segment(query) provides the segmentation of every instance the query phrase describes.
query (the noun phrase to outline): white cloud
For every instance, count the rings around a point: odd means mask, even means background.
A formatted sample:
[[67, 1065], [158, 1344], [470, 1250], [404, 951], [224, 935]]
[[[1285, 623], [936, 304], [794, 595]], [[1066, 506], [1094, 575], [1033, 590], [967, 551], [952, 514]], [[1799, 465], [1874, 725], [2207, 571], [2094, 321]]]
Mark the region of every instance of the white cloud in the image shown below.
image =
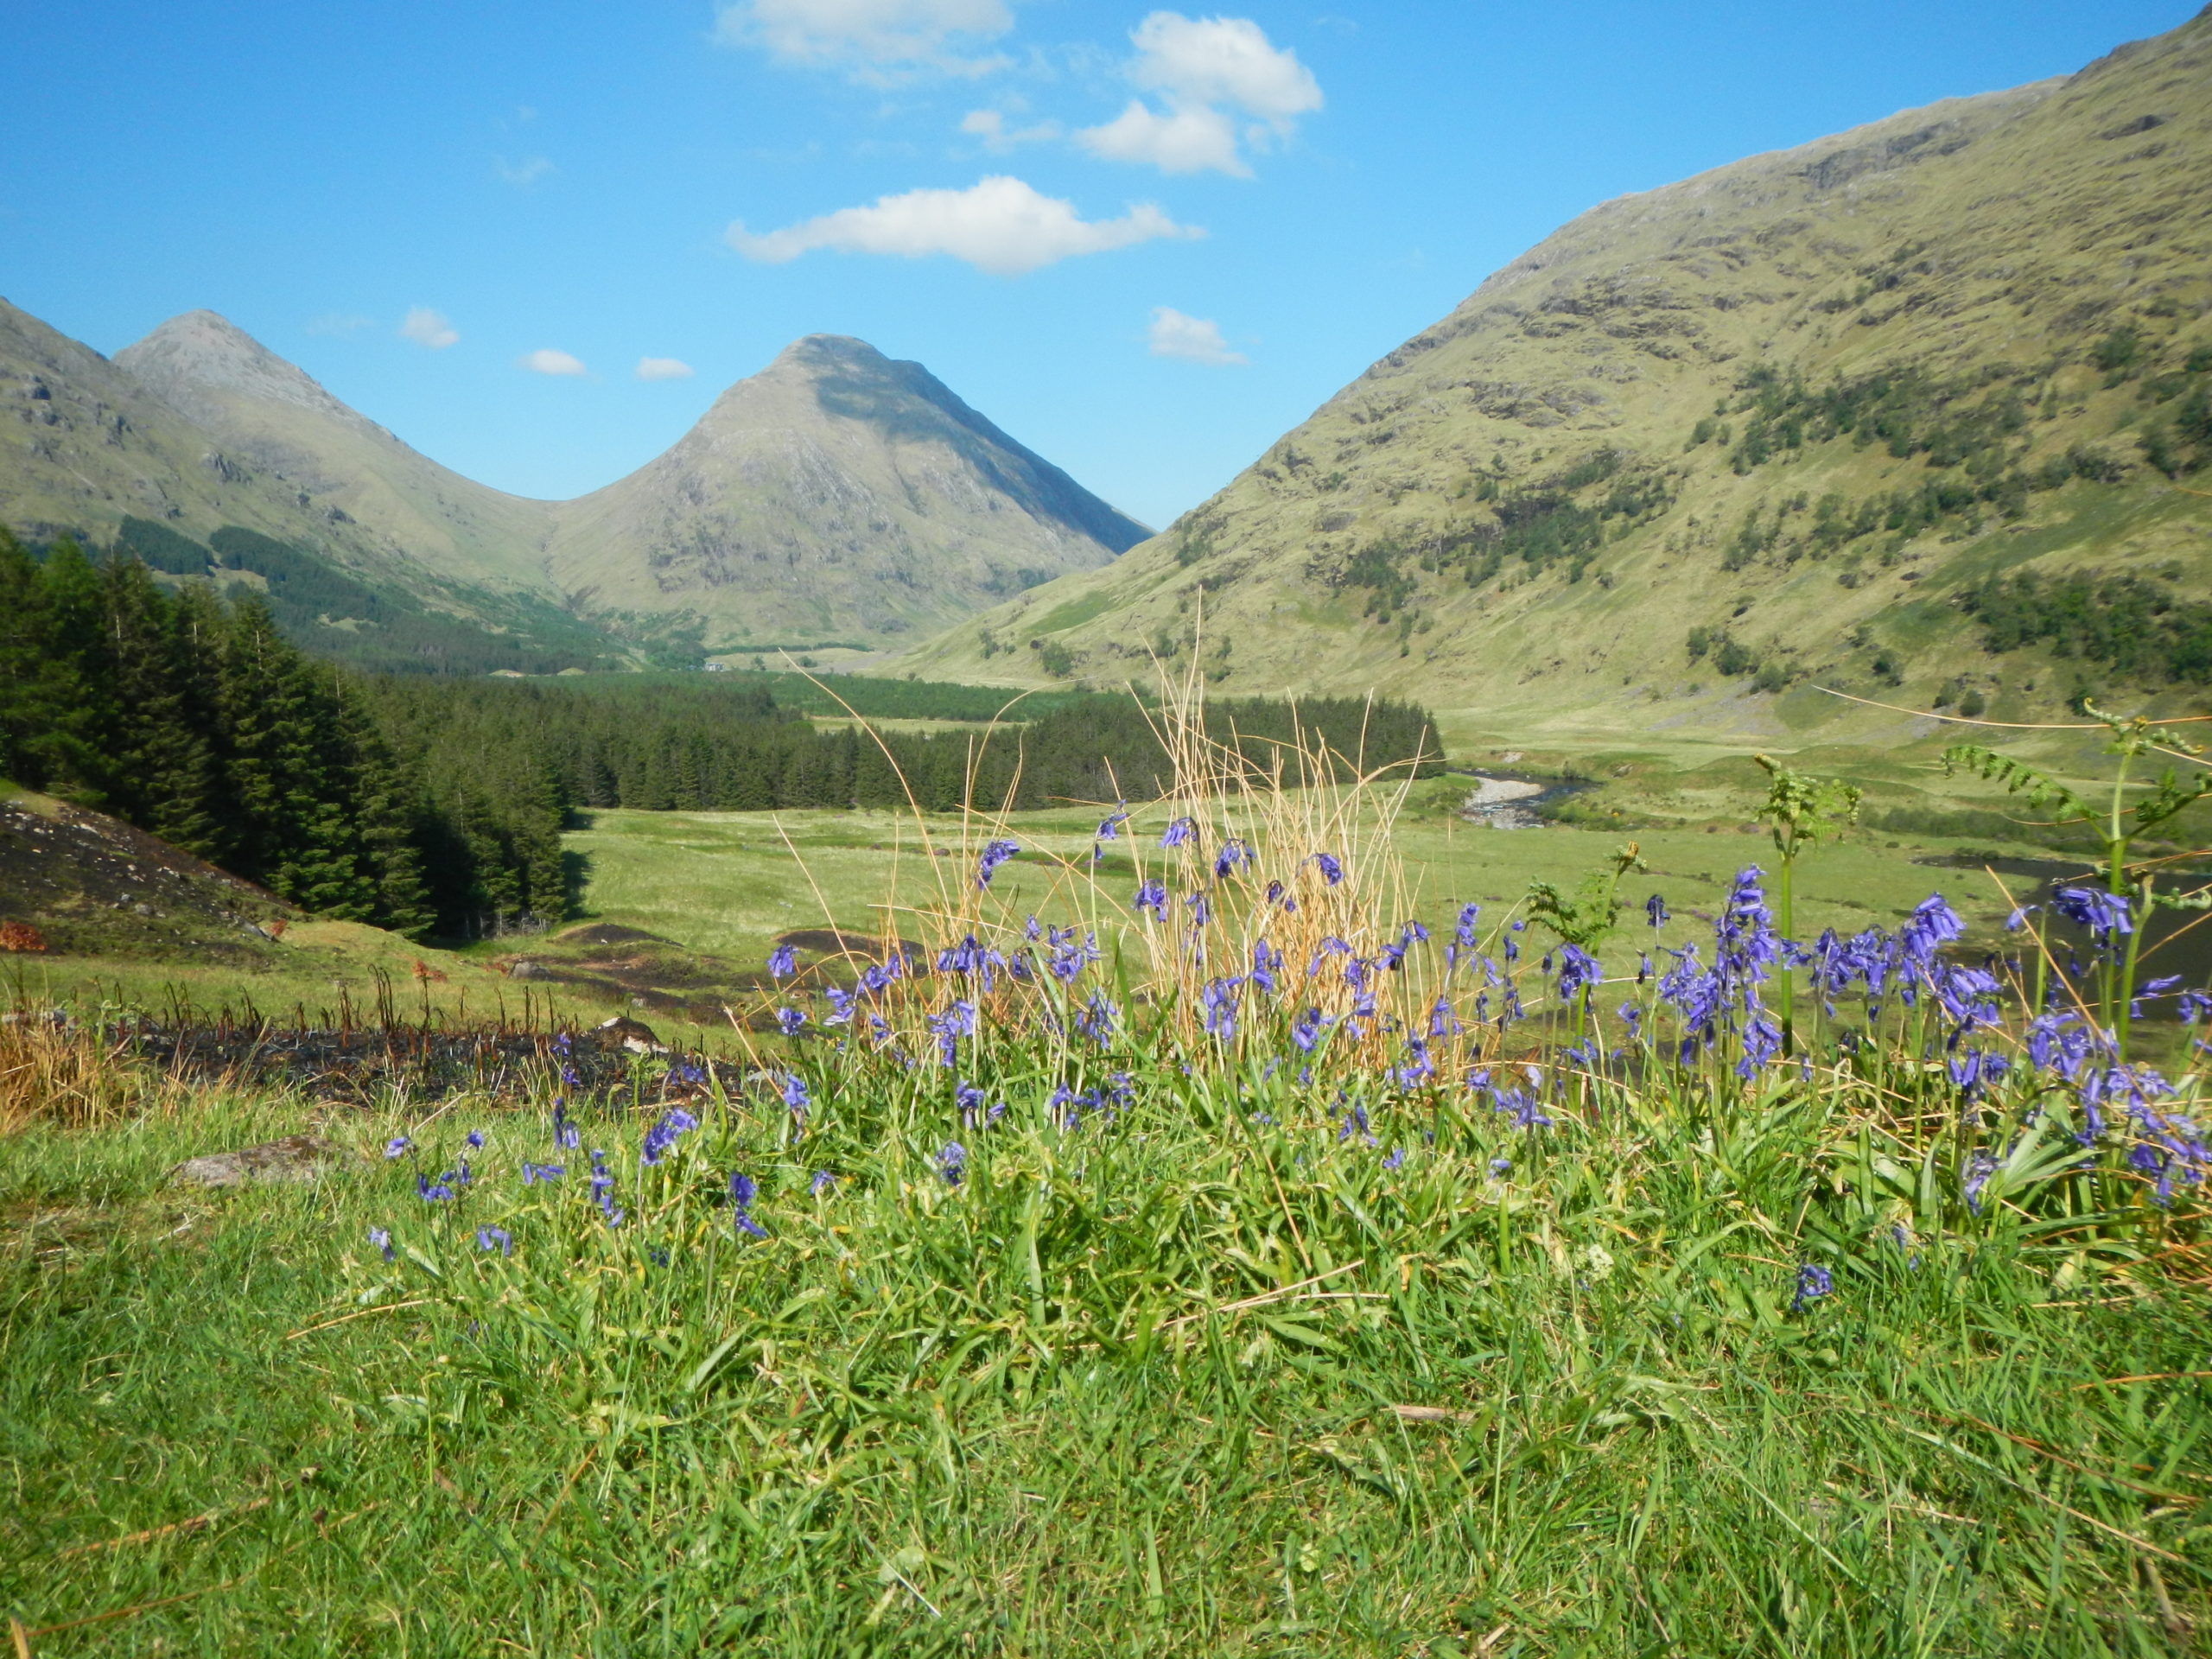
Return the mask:
[[763, 235], [752, 234], [740, 220], [726, 232], [730, 245], [749, 259], [781, 264], [817, 249], [912, 257], [944, 253], [996, 275], [1019, 275], [1071, 257], [1112, 251], [1159, 238], [1201, 238], [1203, 229], [1179, 226], [1152, 204], [1135, 205], [1120, 219], [1085, 222], [1068, 200], [1045, 197], [1020, 179], [1003, 175], [985, 178], [967, 190], [924, 189], [881, 197], [873, 206], [847, 208]]
[[550, 376], [580, 377], [587, 373], [586, 366], [581, 360], [568, 353], [550, 348], [540, 348], [517, 359], [517, 366], [529, 372]]
[[378, 321], [375, 318], [359, 314], [328, 313], [312, 319], [305, 325], [307, 333], [317, 336], [347, 337], [375, 327]]
[[493, 164], [496, 175], [505, 182], [524, 188], [558, 170], [550, 159], [541, 156], [532, 156], [512, 163], [504, 157], [495, 157]]
[[923, 71], [971, 77], [992, 73], [1010, 62], [1002, 55], [963, 56], [973, 45], [996, 39], [1012, 29], [1014, 19], [1004, 0], [735, 0], [719, 12], [715, 37], [727, 44], [760, 46], [784, 62], [843, 70], [863, 80], [882, 82]]
[[1003, 114], [997, 110], [980, 109], [968, 112], [959, 124], [959, 131], [981, 140], [985, 149], [1001, 154], [1022, 143], [1046, 141], [1060, 137], [1062, 130], [1058, 122], [1047, 120], [1025, 128], [1008, 129]]
[[658, 381], [691, 378], [695, 372], [692, 367], [681, 360], [670, 358], [642, 357], [635, 368], [636, 378], [645, 381]]
[[1170, 172], [1215, 170], [1242, 176], [1250, 172], [1238, 150], [1232, 110], [1252, 120], [1243, 137], [1256, 148], [1293, 132], [1297, 117], [1321, 108], [1324, 100], [1316, 79], [1289, 49], [1274, 48], [1257, 24], [1245, 18], [1189, 18], [1168, 10], [1148, 15], [1130, 35], [1138, 54], [1128, 72], [1136, 85], [1159, 94], [1166, 112], [1134, 100], [1114, 122], [1076, 134], [1082, 146], [1105, 158], [1147, 163]]
[[433, 350], [442, 350], [456, 343], [461, 337], [443, 314], [427, 307], [414, 307], [407, 312], [397, 330], [400, 336]]
[[1243, 365], [1249, 360], [1243, 355], [1229, 349], [1217, 322], [1190, 316], [1164, 305], [1154, 308], [1147, 332], [1150, 354], [1219, 365]]
[[1206, 106], [1182, 109], [1162, 116], [1139, 100], [1131, 100], [1120, 117], [1105, 125], [1078, 131], [1077, 140], [1084, 148], [1105, 159], [1154, 165], [1172, 175], [1216, 169], [1236, 176], [1250, 176], [1250, 170], [1239, 154], [1234, 125], [1225, 112]]

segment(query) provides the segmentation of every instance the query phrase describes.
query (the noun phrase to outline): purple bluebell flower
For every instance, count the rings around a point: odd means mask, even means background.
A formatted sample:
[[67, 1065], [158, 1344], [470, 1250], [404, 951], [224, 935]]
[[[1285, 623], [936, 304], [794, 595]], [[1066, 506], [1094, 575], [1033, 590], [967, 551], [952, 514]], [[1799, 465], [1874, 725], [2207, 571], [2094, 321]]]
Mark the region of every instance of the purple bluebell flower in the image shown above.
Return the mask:
[[1801, 1266], [1796, 1279], [1791, 1312], [1802, 1311], [1810, 1302], [1829, 1295], [1833, 1289], [1832, 1277], [1828, 1270], [1816, 1264], [1808, 1262]]
[[545, 1164], [524, 1160], [522, 1165], [523, 1185], [526, 1186], [535, 1183], [552, 1184], [565, 1175], [565, 1166], [558, 1164]]
[[591, 1165], [589, 1185], [592, 1200], [601, 1209], [607, 1226], [620, 1225], [625, 1213], [613, 1201], [614, 1178], [606, 1166], [604, 1151], [594, 1148], [589, 1154]]
[[813, 1173], [810, 1185], [810, 1196], [818, 1199], [826, 1192], [834, 1189], [837, 1178], [829, 1170], [817, 1170]]
[[1094, 991], [1084, 1007], [1074, 1014], [1072, 1022], [1077, 1032], [1101, 1048], [1107, 1046], [1119, 1017], [1119, 1008], [1102, 992]]
[[580, 1132], [575, 1124], [568, 1119], [563, 1101], [556, 1097], [553, 1109], [552, 1131], [556, 1149], [571, 1150], [580, 1147]]
[[1173, 819], [1163, 831], [1160, 838], [1159, 845], [1163, 849], [1172, 849], [1188, 844], [1195, 838], [1197, 829], [1194, 820], [1186, 817]]
[[388, 1262], [396, 1259], [396, 1251], [391, 1241], [389, 1230], [380, 1228], [372, 1227], [368, 1230], [368, 1242], [379, 1251], [383, 1259]]
[[1301, 1052], [1311, 1054], [1330, 1022], [1318, 1007], [1308, 1007], [1293, 1024], [1290, 1033], [1293, 1041]]
[[1249, 844], [1240, 838], [1232, 836], [1224, 842], [1216, 858], [1214, 867], [1217, 879], [1225, 880], [1238, 870], [1254, 861], [1254, 855]]
[[388, 1160], [396, 1160], [412, 1148], [414, 1144], [409, 1137], [403, 1135], [391, 1138], [386, 1144], [384, 1155]]
[[1333, 887], [1343, 882], [1344, 872], [1340, 861], [1332, 855], [1324, 852], [1316, 852], [1305, 861], [1317, 867], [1328, 887]]
[[976, 885], [978, 890], [988, 887], [997, 869], [1017, 855], [1020, 849], [1017, 842], [1005, 839], [995, 839], [988, 842], [982, 849], [979, 858], [976, 877]]
[[756, 1185], [750, 1177], [740, 1172], [733, 1171], [728, 1182], [732, 1205], [734, 1228], [754, 1238], [768, 1237], [766, 1230], [749, 1213], [757, 1194]]
[[2051, 907], [2071, 922], [2089, 932], [2093, 947], [2099, 952], [2110, 952], [2118, 938], [2133, 933], [2133, 928], [2129, 903], [2126, 897], [2082, 887], [2061, 888], [2052, 895]]
[[475, 1236], [480, 1252], [498, 1249], [502, 1255], [512, 1255], [512, 1239], [508, 1230], [494, 1226], [486, 1225], [478, 1228]]
[[1982, 1213], [1981, 1194], [1999, 1167], [1998, 1159], [1985, 1151], [1978, 1151], [1970, 1157], [1965, 1173], [1962, 1195], [1972, 1214], [1979, 1217]]
[[1118, 840], [1120, 827], [1129, 821], [1131, 815], [1126, 807], [1126, 803], [1118, 804], [1116, 811], [1100, 823], [1096, 832], [1096, 839], [1100, 842]]
[[1406, 1154], [1402, 1147], [1395, 1147], [1383, 1160], [1382, 1166], [1385, 1170], [1395, 1171], [1403, 1165]]
[[472, 1129], [465, 1137], [466, 1144], [472, 1148], [481, 1149], [485, 1144], [485, 1136], [480, 1129]]
[[772, 979], [778, 981], [795, 974], [796, 969], [794, 949], [790, 944], [779, 943], [773, 947], [767, 958], [767, 969]]
[[1210, 1035], [1224, 1042], [1233, 1039], [1236, 1032], [1237, 997], [1244, 982], [1241, 976], [1233, 976], [1211, 979], [1200, 992], [1205, 1029]]
[[965, 1127], [973, 1129], [986, 1103], [985, 1091], [979, 1086], [962, 1081], [956, 1086], [955, 1101]]
[[964, 1038], [972, 1038], [977, 1030], [977, 1011], [975, 1002], [963, 999], [955, 1001], [943, 1012], [926, 1017], [925, 1024], [937, 1040], [941, 1065], [950, 1068], [955, 1064], [957, 1041]]
[[1509, 1173], [1512, 1166], [1512, 1160], [1503, 1156], [1492, 1159], [1488, 1165], [1489, 1172], [1494, 1178], [1501, 1178]]
[[966, 1150], [959, 1142], [947, 1142], [938, 1155], [938, 1165], [940, 1174], [949, 1185], [957, 1186], [963, 1179], [968, 1155]]
[[827, 1026], [840, 1026], [848, 1024], [853, 1017], [857, 1003], [856, 996], [835, 987], [829, 987], [824, 988], [824, 996], [830, 1005], [831, 1012], [823, 1022]]
[[1294, 914], [1298, 908], [1296, 899], [1291, 896], [1284, 883], [1278, 879], [1269, 881], [1265, 893], [1265, 901], [1268, 906], [1281, 908], [1285, 914]]
[[647, 1166], [657, 1166], [682, 1135], [696, 1127], [696, 1119], [681, 1109], [672, 1109], [661, 1116], [647, 1130], [641, 1147], [639, 1164]]
[[1597, 960], [1573, 944], [1566, 943], [1559, 948], [1558, 995], [1563, 1003], [1572, 1003], [1579, 997], [1586, 996], [1587, 988], [1600, 982], [1603, 970]]
[[1166, 918], [1167, 894], [1163, 884], [1157, 880], [1147, 880], [1141, 885], [1135, 895], [1135, 906], [1140, 912], [1150, 912], [1156, 921], [1164, 923]]
[[790, 1007], [781, 1007], [776, 1012], [776, 1022], [782, 1034], [788, 1038], [798, 1037], [808, 1022], [808, 1016], [804, 1011]]
[[1939, 893], [1921, 902], [1898, 932], [1898, 941], [1907, 958], [1924, 969], [1932, 967], [1942, 946], [1954, 942], [1964, 935], [1964, 925]]
[[1250, 982], [1264, 994], [1274, 995], [1277, 988], [1277, 976], [1283, 965], [1283, 959], [1281, 952], [1271, 948], [1263, 938], [1253, 945]]
[[1195, 929], [1204, 928], [1211, 921], [1211, 910], [1205, 893], [1192, 893], [1183, 901], [1191, 912], [1191, 925]]
[[1395, 1077], [1401, 1087], [1410, 1089], [1418, 1086], [1435, 1075], [1435, 1067], [1426, 1040], [1416, 1037], [1408, 1037], [1406, 1041], [1404, 1060], [1395, 1070]]
[[1479, 903], [1471, 901], [1464, 904], [1459, 911], [1454, 931], [1453, 942], [1462, 951], [1474, 950], [1478, 941], [1477, 932], [1481, 907]]
[[796, 1073], [785, 1073], [780, 1082], [779, 1091], [782, 1101], [795, 1116], [803, 1117], [811, 1105], [810, 1096], [806, 1083]]
[[1670, 918], [1670, 914], [1662, 895], [1654, 892], [1646, 900], [1645, 908], [1648, 925], [1656, 930], [1664, 926]]
[[1465, 1027], [1455, 1016], [1450, 1002], [1446, 997], [1440, 995], [1430, 1008], [1427, 1033], [1433, 1039], [1447, 1039], [1461, 1033]]
[[417, 1195], [426, 1202], [443, 1202], [452, 1200], [454, 1196], [452, 1183], [455, 1179], [452, 1172], [447, 1172], [433, 1183], [427, 1175], [417, 1173]]

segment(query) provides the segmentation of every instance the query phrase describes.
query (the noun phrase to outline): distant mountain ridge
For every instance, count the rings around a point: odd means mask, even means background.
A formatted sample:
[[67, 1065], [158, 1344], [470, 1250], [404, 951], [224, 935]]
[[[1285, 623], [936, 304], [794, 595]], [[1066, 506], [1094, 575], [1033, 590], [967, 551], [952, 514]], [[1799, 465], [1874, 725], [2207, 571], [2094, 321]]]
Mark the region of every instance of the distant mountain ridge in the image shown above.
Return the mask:
[[[973, 410], [919, 365], [893, 361], [860, 340], [818, 334], [794, 343], [764, 372], [732, 386], [683, 441], [632, 475], [575, 502], [537, 501], [489, 489], [426, 458], [213, 312], [173, 317], [110, 361], [0, 301], [0, 521], [37, 540], [73, 533], [107, 543], [127, 519], [160, 525], [203, 545], [230, 525], [330, 562], [334, 575], [315, 590], [391, 592], [411, 614], [429, 607], [577, 658], [586, 634], [608, 652], [733, 649], [800, 639], [903, 640], [940, 628], [1022, 588], [1103, 563], [1148, 533]], [[306, 643], [345, 657], [381, 625], [359, 603]]]
[[1892, 700], [1962, 697], [2024, 709], [2124, 674], [2153, 695], [2203, 698], [2190, 664], [2212, 657], [2212, 13], [2063, 78], [1937, 105], [1594, 207], [1484, 281], [1452, 315], [1388, 353], [1205, 504], [1118, 562], [1026, 594], [892, 662], [887, 671], [1007, 683], [1113, 683], [1192, 659], [1234, 691], [1380, 689], [1517, 721], [1725, 719], [1772, 731], [1828, 715], [1814, 681]]

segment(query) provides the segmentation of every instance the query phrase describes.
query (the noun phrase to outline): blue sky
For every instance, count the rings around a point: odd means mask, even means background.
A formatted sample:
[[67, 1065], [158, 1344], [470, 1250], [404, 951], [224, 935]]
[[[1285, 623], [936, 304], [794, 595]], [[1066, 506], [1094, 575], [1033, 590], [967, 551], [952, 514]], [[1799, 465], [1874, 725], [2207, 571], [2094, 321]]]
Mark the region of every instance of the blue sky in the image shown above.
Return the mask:
[[926, 365], [984, 414], [1123, 509], [1156, 525], [1195, 505], [1372, 360], [1449, 310], [1490, 271], [1594, 202], [1936, 99], [2069, 72], [2115, 45], [2184, 22], [2195, 0], [1872, 0], [1862, 4], [1246, 4], [1170, 12], [1083, 0], [536, 0], [16, 6], [0, 62], [0, 295], [110, 353], [180, 310], [215, 308], [436, 460], [502, 489], [558, 498], [607, 484], [673, 442], [721, 391], [804, 333], [847, 333]]

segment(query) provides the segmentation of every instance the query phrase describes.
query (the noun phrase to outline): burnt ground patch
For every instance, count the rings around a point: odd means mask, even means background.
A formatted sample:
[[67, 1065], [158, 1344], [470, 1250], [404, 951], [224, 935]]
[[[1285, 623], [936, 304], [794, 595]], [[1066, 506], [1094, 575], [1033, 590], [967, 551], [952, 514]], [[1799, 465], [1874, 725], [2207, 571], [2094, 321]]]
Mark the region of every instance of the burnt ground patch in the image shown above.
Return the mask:
[[49, 952], [251, 965], [268, 962], [278, 954], [264, 925], [296, 918], [298, 913], [273, 894], [113, 817], [42, 797], [20, 796], [0, 802], [0, 918], [35, 927]]

